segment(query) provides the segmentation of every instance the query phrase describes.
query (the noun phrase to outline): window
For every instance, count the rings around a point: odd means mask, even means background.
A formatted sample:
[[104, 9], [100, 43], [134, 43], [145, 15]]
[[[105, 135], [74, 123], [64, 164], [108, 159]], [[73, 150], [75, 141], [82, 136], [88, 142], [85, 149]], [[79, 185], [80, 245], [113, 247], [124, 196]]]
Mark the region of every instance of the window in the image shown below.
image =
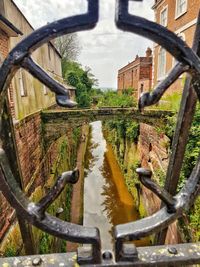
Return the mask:
[[165, 77], [166, 69], [166, 50], [164, 48], [160, 48], [160, 50], [158, 56], [158, 78], [159, 80], [164, 78]]
[[19, 72], [19, 81], [20, 89], [20, 93], [22, 97], [27, 96], [27, 92], [25, 86], [25, 77], [24, 73], [22, 69], [20, 69]]
[[166, 7], [161, 11], [160, 16], [160, 23], [161, 25], [166, 27], [167, 25], [168, 10], [168, 8]]
[[48, 45], [48, 55], [50, 62], [51, 60], [51, 47], [49, 43]]
[[44, 95], [47, 95], [48, 93], [47, 87], [44, 85], [43, 84], [43, 89]]
[[[185, 38], [185, 34], [184, 33], [180, 33], [178, 34], [177, 34], [179, 38], [183, 40], [183, 41], [187, 40]], [[172, 64], [173, 67], [179, 62], [173, 57]], [[182, 75], [181, 75], [180, 78], [184, 76]]]
[[183, 14], [187, 11], [187, 0], [176, 0], [176, 18], [177, 18]]

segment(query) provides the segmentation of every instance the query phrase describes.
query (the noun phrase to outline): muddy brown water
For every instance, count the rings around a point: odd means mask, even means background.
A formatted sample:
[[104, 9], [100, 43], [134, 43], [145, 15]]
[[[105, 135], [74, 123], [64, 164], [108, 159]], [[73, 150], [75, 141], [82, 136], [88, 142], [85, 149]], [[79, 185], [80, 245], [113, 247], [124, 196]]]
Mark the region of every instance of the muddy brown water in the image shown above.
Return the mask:
[[[98, 227], [100, 231], [102, 243], [102, 247], [105, 251], [113, 248], [113, 227], [116, 225], [134, 221], [140, 218], [140, 214], [138, 213], [134, 199], [127, 189], [123, 175], [113, 152], [111, 145], [108, 144], [105, 139], [102, 132], [102, 124], [99, 120], [95, 122], [91, 123], [91, 135], [90, 144], [88, 148], [87, 157], [88, 161], [87, 172], [84, 183], [84, 207], [83, 222], [84, 226]], [[138, 240], [134, 243], [138, 246], [149, 245], [149, 239], [144, 239], [142, 240]]]

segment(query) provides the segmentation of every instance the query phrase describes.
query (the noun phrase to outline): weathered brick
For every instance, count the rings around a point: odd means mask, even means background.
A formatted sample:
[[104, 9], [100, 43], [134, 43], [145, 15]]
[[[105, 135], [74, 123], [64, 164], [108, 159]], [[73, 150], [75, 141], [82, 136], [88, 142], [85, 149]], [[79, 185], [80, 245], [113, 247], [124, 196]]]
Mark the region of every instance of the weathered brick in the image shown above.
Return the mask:
[[118, 71], [118, 91], [122, 91], [129, 88], [133, 88], [135, 91], [135, 95], [137, 99], [138, 99], [141, 93], [144, 92], [148, 91], [151, 89], [152, 77], [152, 63], [151, 50], [148, 48], [146, 52], [146, 57], [142, 57], [136, 56], [135, 60], [130, 63], [122, 68]]

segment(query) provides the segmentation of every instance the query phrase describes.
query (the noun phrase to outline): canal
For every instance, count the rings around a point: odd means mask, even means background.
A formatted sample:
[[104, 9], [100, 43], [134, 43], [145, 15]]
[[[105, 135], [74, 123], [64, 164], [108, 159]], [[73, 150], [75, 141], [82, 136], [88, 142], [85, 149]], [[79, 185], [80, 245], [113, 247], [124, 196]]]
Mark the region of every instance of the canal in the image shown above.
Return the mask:
[[[98, 227], [100, 231], [103, 251], [113, 249], [113, 238], [112, 240], [113, 227], [118, 224], [134, 221], [141, 217], [136, 208], [136, 203], [126, 187], [124, 178], [111, 147], [106, 141], [103, 135], [102, 128], [102, 124], [99, 120], [95, 122], [91, 123], [91, 134], [90, 143], [88, 147], [87, 157], [88, 161], [86, 168], [87, 168], [84, 185], [84, 207], [83, 222], [84, 226]], [[150, 240], [144, 239], [134, 242], [139, 246], [148, 245]]]

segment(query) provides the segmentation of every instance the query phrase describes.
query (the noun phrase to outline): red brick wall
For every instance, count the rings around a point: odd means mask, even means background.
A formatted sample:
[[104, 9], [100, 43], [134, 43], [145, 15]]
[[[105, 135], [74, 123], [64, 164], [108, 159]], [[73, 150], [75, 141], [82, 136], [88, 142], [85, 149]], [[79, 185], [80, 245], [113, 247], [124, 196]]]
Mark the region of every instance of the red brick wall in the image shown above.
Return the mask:
[[[154, 7], [155, 15], [155, 19], [157, 23], [160, 23], [160, 14], [163, 9], [167, 6], [168, 6], [168, 19], [167, 28], [176, 33], [177, 34], [184, 34], [186, 43], [191, 47], [193, 42], [194, 33], [195, 31], [196, 25], [190, 25], [190, 23], [196, 19], [198, 15], [200, 4], [200, 0], [188, 0], [187, 3], [188, 4], [187, 8], [187, 12], [177, 18], [175, 13], [176, 11], [176, 1], [174, 0], [163, 0], [158, 2], [159, 4]], [[154, 88], [160, 81], [158, 77], [158, 57], [160, 46], [156, 44], [155, 43], [154, 54], [154, 63], [153, 61], [154, 69], [154, 76], [153, 78]], [[166, 93], [169, 94], [182, 91], [183, 85], [181, 79], [178, 79], [170, 88]], [[166, 59], [166, 75], [172, 69], [174, 65], [174, 61], [172, 56], [168, 53], [167, 52]]]
[[[24, 191], [25, 191], [29, 197], [37, 188], [37, 187], [42, 186], [42, 188], [45, 188], [47, 182], [53, 165], [56, 161], [58, 157], [58, 150], [59, 142], [55, 142], [49, 147], [48, 151], [44, 151], [42, 137], [42, 126], [41, 121], [40, 112], [28, 116], [21, 121], [15, 124], [15, 133], [17, 145], [23, 180], [22, 183]], [[0, 192], [0, 243], [15, 219], [14, 212], [6, 200]], [[68, 140], [71, 140], [70, 137], [72, 135], [69, 128]], [[69, 150], [72, 148], [70, 146]]]
[[[167, 144], [169, 140], [165, 135], [158, 133], [154, 127], [143, 123], [140, 123], [140, 134], [139, 139], [138, 148], [140, 152], [141, 166], [150, 169], [153, 171], [160, 168], [166, 170], [167, 168], [169, 158], [168, 157], [168, 153]], [[152, 192], [146, 188], [142, 186], [142, 196], [144, 201], [145, 207], [149, 215], [153, 214], [160, 209], [161, 200]], [[166, 244], [175, 244], [181, 242], [180, 237], [177, 226], [175, 221], [169, 228], [166, 240]]]
[[[5, 59], [7, 56], [9, 52], [8, 42], [9, 38], [5, 32], [0, 29], [0, 53], [3, 59]], [[14, 117], [15, 113], [14, 108], [13, 89], [11, 84], [9, 90], [8, 94], [10, 106], [12, 116]]]
[[151, 56], [147, 57], [139, 57], [137, 56], [134, 61], [130, 63], [118, 71], [118, 91], [121, 91], [130, 88], [132, 88], [136, 90], [136, 95], [137, 99], [140, 94], [141, 79], [142, 80], [148, 80], [148, 82], [145, 82], [145, 90], [147, 91], [151, 88], [152, 74], [152, 60]]
[[23, 183], [24, 189], [28, 184], [32, 176], [35, 172], [37, 167], [40, 165], [42, 158], [42, 154], [41, 131], [41, 121], [40, 114], [39, 112], [34, 114], [27, 117], [15, 125], [16, 136], [16, 140], [18, 149], [18, 153], [22, 171], [23, 179]]
[[[2, 193], [0, 193], [0, 240], [3, 238], [11, 223], [12, 223], [14, 212], [13, 210], [8, 203]], [[6, 33], [0, 29], [0, 50], [1, 56], [4, 60], [7, 57], [9, 49], [8, 48], [8, 39], [9, 39]], [[12, 88], [10, 88], [9, 92], [10, 90], [11, 97], [12, 99]], [[13, 111], [12, 109], [12, 113], [13, 115]]]
[[8, 37], [5, 32], [0, 29], [0, 52], [4, 59], [7, 55], [8, 53]]

